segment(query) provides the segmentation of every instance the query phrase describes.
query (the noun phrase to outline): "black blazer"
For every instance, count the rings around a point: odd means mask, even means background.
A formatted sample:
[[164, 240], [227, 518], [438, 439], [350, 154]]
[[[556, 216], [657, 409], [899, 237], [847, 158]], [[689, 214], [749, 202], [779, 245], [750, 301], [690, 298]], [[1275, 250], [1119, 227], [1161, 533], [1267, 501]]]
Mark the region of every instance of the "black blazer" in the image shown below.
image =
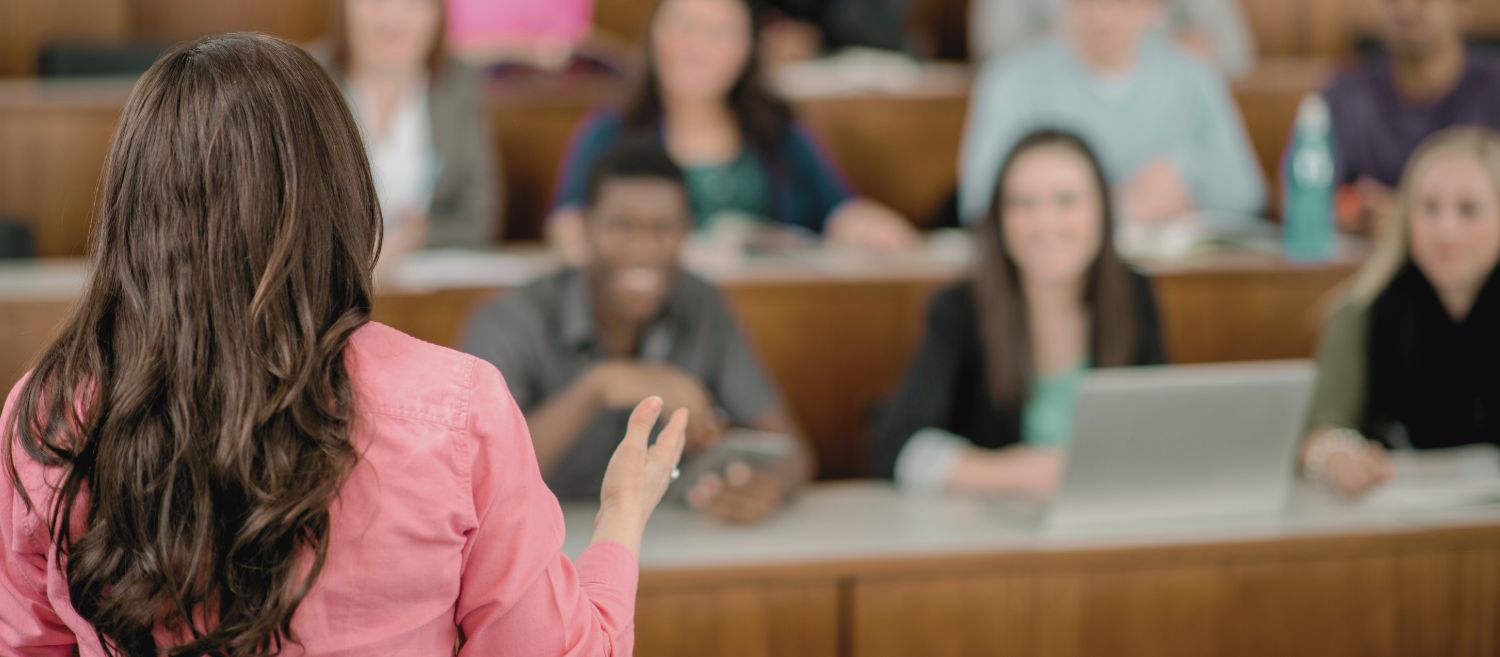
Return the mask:
[[[940, 291], [931, 303], [926, 334], [907, 375], [893, 399], [878, 413], [872, 428], [869, 456], [872, 477], [893, 479], [896, 460], [911, 435], [924, 428], [939, 428], [963, 437], [980, 447], [999, 448], [1020, 442], [1021, 408], [999, 408], [989, 390], [983, 345], [979, 332], [979, 318], [970, 283], [966, 282]], [[1149, 279], [1134, 274], [1143, 329], [1135, 365], [1164, 364], [1165, 360], [1157, 310]]]

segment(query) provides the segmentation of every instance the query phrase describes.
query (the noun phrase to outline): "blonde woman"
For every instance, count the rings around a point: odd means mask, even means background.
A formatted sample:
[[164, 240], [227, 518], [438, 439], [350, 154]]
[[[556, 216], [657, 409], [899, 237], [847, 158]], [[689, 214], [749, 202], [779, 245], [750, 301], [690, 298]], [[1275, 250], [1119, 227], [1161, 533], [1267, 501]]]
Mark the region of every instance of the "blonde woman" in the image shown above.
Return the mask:
[[1351, 497], [1363, 493], [1391, 477], [1388, 448], [1431, 449], [1477, 443], [1500, 444], [1500, 260], [1500, 134], [1483, 128], [1454, 128], [1436, 134], [1420, 147], [1405, 172], [1396, 211], [1381, 234], [1376, 253], [1353, 280], [1349, 294], [1329, 321], [1319, 351], [1319, 378], [1309, 417], [1309, 431], [1302, 455], [1302, 468], [1310, 476]]

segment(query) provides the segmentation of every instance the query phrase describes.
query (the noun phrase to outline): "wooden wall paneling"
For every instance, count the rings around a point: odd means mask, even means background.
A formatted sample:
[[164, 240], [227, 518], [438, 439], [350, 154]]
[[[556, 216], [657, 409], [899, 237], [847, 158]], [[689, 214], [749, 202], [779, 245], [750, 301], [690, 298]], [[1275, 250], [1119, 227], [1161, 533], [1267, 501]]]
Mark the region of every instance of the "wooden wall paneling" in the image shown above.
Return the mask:
[[1500, 654], [1500, 547], [1490, 545], [1453, 549], [1438, 549], [1403, 556], [1398, 564], [1399, 587], [1398, 612], [1402, 629], [1398, 653], [1404, 657], [1439, 655], [1451, 657], [1493, 657]]
[[[854, 188], [919, 222], [926, 220], [953, 189], [967, 99], [961, 74], [958, 80], [937, 85], [942, 88], [904, 96], [875, 94], [804, 100], [796, 103], [801, 117], [843, 168]], [[108, 91], [89, 85], [42, 86], [17, 83], [0, 89], [0, 128], [17, 147], [0, 154], [0, 191], [0, 210], [24, 209], [58, 235], [80, 235], [86, 232], [87, 212], [78, 212], [78, 198], [42, 199], [32, 197], [56, 190], [93, 190], [112, 125], [125, 96], [124, 86]], [[538, 239], [570, 137], [591, 109], [615, 105], [627, 90], [616, 80], [569, 81], [493, 84], [488, 95], [495, 147], [501, 160], [506, 212], [504, 237], [513, 240]], [[1302, 96], [1321, 87], [1330, 69], [1325, 65], [1277, 61], [1235, 87], [1257, 156], [1271, 181], [1287, 140], [1294, 111]], [[43, 243], [44, 256], [82, 255], [82, 241], [65, 239]], [[94, 97], [87, 103], [74, 102], [74, 96]], [[57, 129], [47, 125], [76, 125], [85, 127]], [[30, 162], [37, 157], [47, 161], [39, 168]]]
[[1479, 36], [1484, 36], [1493, 39], [1500, 38], [1500, 3], [1492, 0], [1468, 0], [1468, 6], [1470, 14], [1470, 33]]
[[1323, 0], [1304, 3], [1306, 13], [1305, 17], [1308, 43], [1305, 53], [1309, 55], [1328, 57], [1343, 57], [1352, 53], [1360, 38], [1379, 35], [1383, 0]]
[[465, 288], [416, 293], [377, 293], [372, 315], [373, 319], [413, 336], [435, 344], [457, 348], [462, 346], [462, 334], [472, 313], [482, 304], [504, 292], [500, 290]]
[[647, 576], [637, 599], [636, 653], [656, 657], [698, 657], [709, 654], [718, 657], [833, 657], [839, 654], [840, 601], [838, 583], [831, 579], [800, 582], [740, 583], [702, 587], [654, 587]]
[[489, 92], [492, 135], [500, 162], [505, 209], [503, 237], [508, 240], [536, 240], [542, 237], [542, 225], [550, 206], [559, 171], [574, 132], [593, 109], [615, 104], [623, 93], [623, 87], [617, 82], [589, 81], [585, 84], [570, 84], [566, 80], [531, 84], [496, 84]]
[[858, 657], [919, 654], [946, 655], [998, 654], [1043, 657], [1085, 657], [1089, 655], [1218, 655], [1225, 601], [1215, 568], [1196, 563], [1182, 567], [1110, 568], [1012, 573], [945, 574], [940, 577], [896, 577], [857, 583], [853, 610], [853, 653]]
[[658, 0], [605, 0], [595, 4], [595, 24], [597, 29], [613, 37], [623, 40], [628, 43], [636, 43], [644, 40]]
[[1048, 657], [1195, 655], [1214, 655], [1225, 603], [1215, 568], [1197, 564], [1143, 569], [1067, 569], [1038, 572], [950, 574], [934, 577], [856, 580], [852, 617], [853, 654], [857, 657], [880, 657], [918, 654], [956, 657], [978, 654]]
[[799, 117], [823, 144], [857, 191], [881, 201], [916, 223], [925, 223], [956, 188], [958, 151], [962, 139], [968, 99], [966, 89], [961, 88], [952, 94], [913, 96], [865, 96], [843, 99], [825, 99], [797, 104]]
[[923, 330], [926, 303], [937, 281], [916, 281], [898, 284], [846, 282], [812, 283], [797, 286], [741, 284], [724, 290], [773, 379], [777, 382], [795, 420], [815, 444], [821, 475], [832, 478], [858, 477], [866, 475], [865, 434], [871, 412], [890, 395], [904, 373]]
[[938, 577], [898, 577], [856, 581], [851, 601], [851, 654], [860, 657], [904, 657], [912, 654], [933, 657], [964, 657], [981, 653], [1022, 657], [1039, 654], [1045, 645], [1055, 657], [1067, 657], [1078, 653], [1073, 632], [1049, 633], [1050, 628], [1071, 626], [1077, 624], [1077, 576], [1036, 575], [1005, 573], [968, 576], [948, 574]]
[[[932, 291], [948, 282], [940, 275], [893, 279], [813, 277], [794, 281], [736, 281], [722, 290], [797, 420], [816, 448], [822, 476], [832, 479], [865, 475], [865, 436], [872, 411], [888, 398], [904, 374], [925, 328], [926, 310]], [[1156, 277], [1169, 358], [1178, 363], [1305, 357], [1312, 355], [1325, 296], [1353, 270], [1348, 264], [1317, 268], [1236, 272], [1169, 272]], [[460, 334], [476, 306], [500, 292], [492, 289], [468, 288], [423, 292], [380, 292], [374, 308], [374, 318], [421, 339], [449, 346], [461, 346]], [[10, 352], [22, 360], [37, 352], [49, 336], [0, 332]], [[30, 313], [29, 306], [48, 303], [22, 299], [0, 301], [0, 313]], [[12, 383], [22, 370], [14, 363], [0, 362], [0, 380]]]
[[1274, 655], [1289, 657], [1391, 657], [1396, 654], [1397, 610], [1396, 558], [1392, 555], [1376, 553], [1363, 555], [1354, 554], [1227, 564], [1219, 576], [1225, 581], [1233, 622], [1225, 622], [1220, 654], [1247, 657]]
[[112, 104], [86, 104], [61, 110], [44, 106], [26, 107], [0, 106], [0, 212], [16, 216], [32, 227], [38, 253], [45, 257], [78, 255], [84, 253], [93, 216], [93, 201], [120, 108]]
[[128, 38], [131, 25], [129, 6], [132, 0], [0, 0], [0, 77], [13, 76], [19, 77], [35, 75], [37, 58], [41, 46], [49, 42], [74, 41], [93, 43], [112, 43]]
[[73, 305], [71, 300], [63, 301], [34, 301], [26, 303], [0, 302], [0, 388], [7, 392], [32, 366], [43, 350], [54, 338], [66, 319]]
[[242, 31], [260, 31], [298, 42], [308, 42], [323, 35], [329, 14], [329, 0], [131, 0], [135, 11], [133, 37], [139, 40], [169, 42], [188, 40], [214, 34]]
[[1174, 363], [1213, 362], [1226, 359], [1251, 360], [1306, 358], [1314, 353], [1323, 318], [1336, 300], [1333, 292], [1354, 272], [1352, 264], [1270, 272], [1188, 272], [1159, 274], [1154, 279], [1169, 358]]
[[1374, 657], [1397, 654], [1397, 559], [1391, 554], [1344, 554], [1286, 559], [1203, 557], [1182, 549], [1168, 562], [1133, 564], [1103, 554], [1097, 561], [1039, 569], [936, 573], [886, 577], [856, 577], [850, 623], [854, 656], [1007, 654], [1016, 656], [1063, 657], [1098, 655], [1191, 655], [1319, 657]]
[[1272, 58], [1306, 55], [1306, 30], [1303, 21], [1306, 6], [1322, 0], [1239, 0], [1241, 10], [1257, 43], [1257, 49], [1261, 57]]

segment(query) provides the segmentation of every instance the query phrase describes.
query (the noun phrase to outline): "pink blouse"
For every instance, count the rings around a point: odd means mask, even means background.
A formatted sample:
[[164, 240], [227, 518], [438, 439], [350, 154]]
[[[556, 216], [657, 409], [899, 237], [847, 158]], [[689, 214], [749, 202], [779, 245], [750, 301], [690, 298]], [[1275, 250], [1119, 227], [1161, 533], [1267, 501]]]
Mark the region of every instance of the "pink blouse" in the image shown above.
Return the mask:
[[[355, 332], [345, 353], [358, 403], [354, 437], [363, 454], [333, 508], [326, 567], [291, 623], [302, 645], [288, 644], [287, 655], [360, 655], [453, 656], [460, 626], [468, 638], [459, 655], [628, 655], [632, 652], [638, 564], [630, 550], [612, 541], [593, 545], [574, 564], [560, 552], [565, 529], [559, 503], [542, 481], [527, 427], [496, 368], [478, 359], [423, 342], [375, 322]], [[71, 607], [64, 569], [55, 559], [46, 524], [51, 488], [59, 473], [32, 461], [17, 447], [17, 463], [24, 487], [41, 506], [29, 513], [5, 475], [0, 478], [0, 656], [104, 655], [92, 629]], [[16, 391], [12, 391], [3, 413], [7, 427]]]

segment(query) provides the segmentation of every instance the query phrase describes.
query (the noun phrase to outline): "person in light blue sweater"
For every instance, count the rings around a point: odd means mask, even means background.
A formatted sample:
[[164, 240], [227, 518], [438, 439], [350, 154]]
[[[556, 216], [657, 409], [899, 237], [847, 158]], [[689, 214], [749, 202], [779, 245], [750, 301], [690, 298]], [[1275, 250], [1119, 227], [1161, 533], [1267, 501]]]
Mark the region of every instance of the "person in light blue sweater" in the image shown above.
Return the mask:
[[1165, 0], [1066, 0], [1064, 29], [1058, 37], [992, 60], [982, 69], [973, 92], [960, 158], [959, 206], [961, 219], [971, 223], [990, 207], [999, 166], [1018, 139], [1039, 128], [1058, 128], [1078, 133], [1099, 153], [1125, 222], [1164, 223], [1198, 211], [1220, 214], [1258, 215], [1265, 209], [1265, 184], [1237, 109], [1224, 79], [1202, 60], [1180, 50], [1157, 33], [1166, 11]]

